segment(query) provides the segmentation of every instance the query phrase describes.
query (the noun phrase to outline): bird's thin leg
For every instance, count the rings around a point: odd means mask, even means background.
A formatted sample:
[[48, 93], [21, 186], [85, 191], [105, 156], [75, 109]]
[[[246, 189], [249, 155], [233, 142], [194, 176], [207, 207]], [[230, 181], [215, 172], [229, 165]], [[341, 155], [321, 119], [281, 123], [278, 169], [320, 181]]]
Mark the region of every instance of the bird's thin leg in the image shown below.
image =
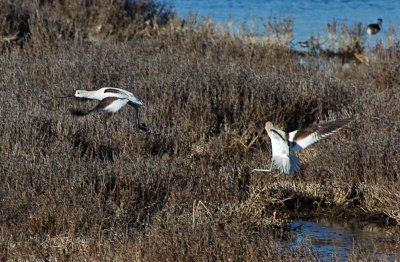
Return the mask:
[[271, 165], [269, 169], [253, 169], [252, 172], [271, 172], [273, 168], [273, 161], [271, 161]]
[[140, 128], [140, 116], [138, 107], [135, 107], [136, 115], [136, 124], [137, 128]]
[[137, 107], [135, 107], [136, 115], [136, 125], [138, 129], [148, 132], [146, 131], [149, 131], [148, 127], [145, 125], [147, 124], [141, 123], [140, 119], [139, 108]]

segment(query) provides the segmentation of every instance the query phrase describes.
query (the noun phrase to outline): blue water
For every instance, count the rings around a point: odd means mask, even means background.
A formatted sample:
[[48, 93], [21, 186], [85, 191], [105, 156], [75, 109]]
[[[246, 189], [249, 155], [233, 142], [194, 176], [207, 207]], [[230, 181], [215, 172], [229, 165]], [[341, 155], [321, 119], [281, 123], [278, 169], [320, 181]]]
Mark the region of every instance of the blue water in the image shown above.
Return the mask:
[[394, 261], [400, 258], [400, 250], [388, 250], [384, 243], [390, 242], [390, 236], [386, 233], [384, 229], [371, 225], [364, 225], [354, 222], [341, 222], [324, 219], [311, 221], [301, 220], [294, 221], [291, 225], [291, 229], [295, 232], [294, 237], [290, 242], [286, 244], [286, 247], [293, 248], [310, 245], [313, 252], [327, 261], [331, 260], [333, 256], [341, 260], [348, 260], [349, 256], [352, 252], [354, 248], [361, 248], [368, 251], [370, 259], [378, 259]]
[[270, 16], [274, 16], [280, 19], [290, 17], [294, 20], [293, 36], [295, 41], [301, 41], [309, 39], [310, 35], [325, 34], [326, 25], [336, 19], [339, 23], [344, 22], [351, 25], [360, 22], [366, 26], [371, 23], [375, 23], [378, 18], [383, 18], [383, 31], [377, 37], [384, 38], [388, 25], [394, 26], [396, 32], [400, 30], [400, 0], [367, 0], [363, 1], [359, 0], [343, 0], [321, 1], [313, 0], [301, 1], [279, 0], [172, 0], [172, 4], [180, 17], [187, 17], [188, 14], [193, 13], [197, 14], [199, 18], [211, 17], [214, 22], [226, 23], [229, 20], [233, 20], [236, 26], [242, 21], [246, 20], [251, 22], [254, 21], [258, 24], [257, 31], [259, 34], [263, 30], [262, 21], [266, 21]]

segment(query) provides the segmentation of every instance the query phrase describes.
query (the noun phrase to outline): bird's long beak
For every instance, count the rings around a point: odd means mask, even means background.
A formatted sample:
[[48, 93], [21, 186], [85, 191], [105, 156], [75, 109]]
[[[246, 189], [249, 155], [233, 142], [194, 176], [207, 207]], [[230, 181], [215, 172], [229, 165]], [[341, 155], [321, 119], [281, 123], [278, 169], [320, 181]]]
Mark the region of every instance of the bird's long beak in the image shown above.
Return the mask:
[[264, 134], [268, 132], [266, 131], [265, 127], [261, 127], [259, 130], [260, 135], [261, 134]]
[[257, 136], [259, 137], [263, 137], [266, 136], [267, 132], [266, 132], [265, 128], [261, 128], [263, 129], [259, 129], [258, 132]]
[[67, 98], [76, 97], [73, 95], [68, 95], [64, 96], [58, 96], [55, 98]]
[[264, 122], [260, 121], [256, 124], [257, 128], [257, 131], [259, 136], [264, 134], [266, 132]]

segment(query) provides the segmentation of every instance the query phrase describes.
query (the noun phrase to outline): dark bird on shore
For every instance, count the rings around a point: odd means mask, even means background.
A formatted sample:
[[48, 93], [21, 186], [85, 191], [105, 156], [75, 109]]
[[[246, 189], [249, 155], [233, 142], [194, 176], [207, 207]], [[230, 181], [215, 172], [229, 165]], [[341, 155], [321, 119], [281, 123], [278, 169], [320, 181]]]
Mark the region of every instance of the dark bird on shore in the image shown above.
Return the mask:
[[143, 105], [143, 101], [130, 92], [123, 89], [111, 87], [105, 87], [98, 90], [89, 91], [85, 90], [77, 90], [74, 95], [66, 96], [67, 97], [74, 97], [82, 99], [89, 99], [100, 100], [99, 104], [92, 109], [87, 112], [73, 109], [71, 113], [77, 116], [84, 116], [90, 113], [101, 110], [111, 113], [114, 113], [118, 111], [127, 104], [131, 105], [135, 109], [136, 113], [136, 125], [139, 129], [144, 131], [148, 131], [148, 128], [144, 122], [143, 124], [140, 120], [139, 108]]
[[327, 122], [319, 124], [315, 124], [306, 128], [293, 131], [289, 133], [275, 128], [272, 122], [267, 122], [264, 128], [271, 140], [272, 150], [272, 161], [269, 169], [254, 169], [253, 172], [271, 172], [274, 165], [281, 173], [292, 174], [300, 169], [300, 159], [296, 156], [290, 153], [290, 151], [300, 151], [304, 149], [323, 138], [328, 136], [338, 131], [351, 121], [353, 119], [346, 119], [342, 120], [339, 120]]
[[378, 19], [376, 24], [369, 24], [367, 28], [367, 33], [370, 35], [374, 35], [378, 33], [381, 29], [383, 20], [380, 18]]
[[299, 47], [306, 48], [310, 47], [310, 45], [309, 41], [300, 41], [297, 43], [301, 46]]

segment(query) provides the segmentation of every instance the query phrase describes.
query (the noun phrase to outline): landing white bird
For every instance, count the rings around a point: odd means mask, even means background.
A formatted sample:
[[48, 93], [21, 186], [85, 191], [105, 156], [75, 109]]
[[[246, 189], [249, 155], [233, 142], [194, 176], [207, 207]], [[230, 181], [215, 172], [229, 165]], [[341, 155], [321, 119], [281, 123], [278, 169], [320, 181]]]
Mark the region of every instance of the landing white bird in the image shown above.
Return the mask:
[[115, 113], [127, 104], [128, 104], [134, 107], [136, 112], [136, 125], [140, 130], [148, 131], [147, 125], [140, 121], [139, 107], [143, 106], [143, 101], [130, 92], [123, 89], [111, 87], [104, 87], [97, 90], [92, 91], [82, 90], [77, 90], [74, 95], [68, 96], [66, 97], [74, 97], [82, 99], [89, 99], [100, 100], [100, 102], [97, 106], [90, 110], [86, 112], [79, 110], [71, 110], [71, 113], [78, 116], [83, 116], [96, 111], [101, 110], [111, 113]]
[[316, 124], [306, 128], [293, 131], [289, 133], [275, 128], [271, 122], [267, 122], [264, 128], [271, 140], [272, 148], [272, 161], [269, 169], [254, 169], [253, 172], [271, 172], [274, 164], [281, 173], [292, 174], [300, 169], [300, 159], [289, 152], [292, 151], [300, 151], [323, 138], [328, 136], [338, 131], [351, 121], [353, 119], [343, 119], [345, 120], [340, 120]]

